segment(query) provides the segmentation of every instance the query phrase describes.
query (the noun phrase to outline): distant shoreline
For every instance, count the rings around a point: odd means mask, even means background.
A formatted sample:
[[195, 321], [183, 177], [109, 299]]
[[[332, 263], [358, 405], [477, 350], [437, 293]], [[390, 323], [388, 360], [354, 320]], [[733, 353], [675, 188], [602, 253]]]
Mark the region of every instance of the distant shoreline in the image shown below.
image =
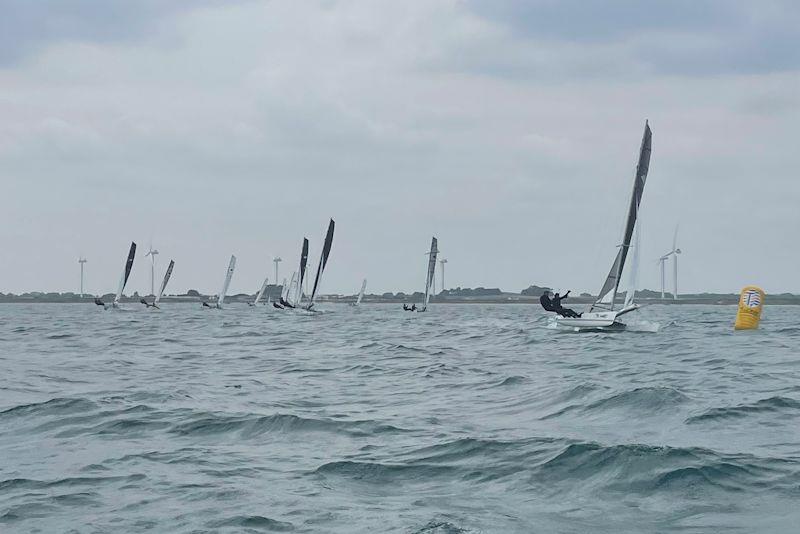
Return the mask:
[[[451, 304], [532, 305], [539, 305], [538, 297], [514, 295], [493, 297], [451, 297], [443, 298], [435, 297], [431, 299], [431, 304]], [[739, 295], [716, 295], [708, 298], [693, 296], [680, 297], [679, 300], [654, 298], [642, 298], [636, 300], [640, 305], [737, 305]], [[0, 304], [93, 304], [94, 296], [77, 297], [51, 296], [32, 297], [3, 295], [0, 299]], [[216, 301], [214, 296], [165, 296], [160, 301], [164, 303], [181, 303], [198, 304]], [[405, 299], [401, 298], [364, 297], [361, 304], [398, 304], [420, 302], [418, 297], [409, 295]], [[766, 305], [800, 305], [800, 295], [783, 295], [766, 295]], [[330, 296], [322, 295], [316, 300], [320, 303], [347, 304], [355, 301], [355, 296]], [[236, 295], [225, 298], [227, 303], [251, 303], [255, 295]], [[577, 297], [568, 299], [568, 305], [583, 305], [593, 303], [594, 299], [583, 297]], [[152, 296], [145, 297], [134, 296], [121, 298], [121, 302], [127, 304], [140, 304], [140, 297], [152, 302]]]

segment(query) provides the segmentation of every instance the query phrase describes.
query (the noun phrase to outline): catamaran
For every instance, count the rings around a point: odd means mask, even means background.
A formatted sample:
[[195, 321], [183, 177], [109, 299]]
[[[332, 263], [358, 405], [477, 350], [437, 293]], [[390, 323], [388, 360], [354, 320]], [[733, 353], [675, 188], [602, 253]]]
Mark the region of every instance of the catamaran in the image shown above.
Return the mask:
[[221, 291], [215, 304], [210, 304], [207, 302], [203, 302], [203, 307], [219, 309], [222, 309], [227, 292], [232, 278], [236, 263], [236, 256], [232, 254], [229, 264], [224, 282]]
[[302, 286], [306, 271], [308, 255], [309, 243], [308, 239], [304, 237], [301, 251], [301, 255], [300, 259], [299, 270], [294, 273], [288, 286], [284, 283], [283, 291], [280, 299], [277, 303], [273, 303], [273, 306], [279, 309], [291, 308], [295, 308], [299, 305], [302, 298]]
[[258, 305], [262, 298], [268, 284], [268, 278], [267, 276], [264, 280], [260, 289], [256, 295], [254, 301], [251, 303], [248, 304], [252, 307]]
[[359, 306], [363, 298], [365, 291], [367, 283], [367, 279], [364, 279], [362, 283], [361, 288], [358, 294], [356, 301], [349, 304], [352, 306]]
[[[136, 243], [132, 241], [129, 251], [127, 259], [125, 263], [116, 294], [114, 300], [111, 304], [111, 308], [118, 308], [126, 284], [130, 275], [135, 256], [136, 248]], [[94, 302], [96, 305], [103, 306], [106, 310], [108, 306], [99, 298], [95, 298]]]
[[403, 305], [403, 309], [407, 311], [413, 311], [422, 312], [426, 311], [430, 300], [432, 289], [438, 252], [438, 241], [436, 237], [432, 237], [430, 252], [426, 254], [429, 256], [424, 299], [424, 303], [418, 308], [415, 303], [410, 307], [405, 304]]
[[635, 269], [638, 257], [638, 245], [634, 253], [634, 267], [629, 275], [632, 282], [622, 306], [615, 309], [617, 295], [628, 252], [635, 232], [638, 240], [638, 219], [640, 203], [648, 173], [651, 153], [652, 135], [649, 125], [646, 121], [638, 159], [631, 198], [629, 203], [622, 241], [608, 274], [595, 302], [579, 317], [570, 318], [564, 317], [557, 317], [557, 325], [578, 330], [612, 330], [625, 329], [625, 324], [618, 318], [640, 308], [634, 301], [635, 285]]
[[285, 299], [285, 296], [288, 288], [287, 285], [287, 280], [288, 279], [284, 278], [281, 287], [281, 293], [278, 301], [272, 302], [273, 307], [280, 309], [285, 309], [280, 303], [280, 301]]
[[174, 260], [170, 260], [168, 267], [158, 293], [154, 300], [152, 304], [148, 303], [143, 297], [140, 302], [149, 308], [151, 307], [156, 309], [160, 309], [158, 304], [164, 292], [168, 282], [171, 276], [174, 266]]
[[330, 219], [329, 224], [324, 242], [312, 291], [308, 303], [304, 308], [306, 311], [315, 311], [312, 310], [322, 276], [330, 254], [334, 234], [335, 224], [334, 220]]

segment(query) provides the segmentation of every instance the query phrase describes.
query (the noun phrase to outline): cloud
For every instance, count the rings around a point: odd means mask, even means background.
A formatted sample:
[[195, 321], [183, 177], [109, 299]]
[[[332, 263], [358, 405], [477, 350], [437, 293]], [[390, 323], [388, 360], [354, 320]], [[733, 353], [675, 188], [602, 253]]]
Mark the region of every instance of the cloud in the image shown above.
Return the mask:
[[[45, 39], [27, 48], [25, 59], [0, 70], [0, 174], [7, 199], [0, 239], [18, 253], [0, 261], [1, 290], [66, 289], [75, 285], [78, 252], [89, 257], [90, 288], [101, 293], [113, 289], [130, 239], [145, 247], [152, 237], [164, 260], [176, 258], [174, 289], [217, 290], [231, 252], [239, 256], [233, 291], [255, 291], [277, 255], [284, 257], [283, 272], [295, 264], [303, 235], [310, 237], [314, 258], [330, 215], [337, 219], [337, 236], [323, 291], [355, 292], [364, 276], [374, 290], [416, 290], [424, 279], [424, 252], [435, 233], [448, 260], [448, 283], [519, 290], [533, 282], [596, 291], [615, 250], [644, 119], [649, 117], [654, 131], [653, 163], [644, 201], [644, 258], [658, 256], [680, 220], [686, 290], [732, 290], [749, 281], [796, 291], [795, 254], [786, 245], [800, 192], [788, 169], [797, 168], [792, 132], [798, 116], [797, 70], [707, 75], [650, 68], [641, 58], [640, 33], [619, 28], [578, 40], [513, 27], [507, 17], [460, 2], [287, 2], [211, 4], [174, 11], [159, 4], [122, 38]], [[149, 268], [135, 266], [132, 289], [149, 288]], [[657, 268], [642, 274], [645, 285], [657, 285]]]
[[[797, 70], [800, 65], [800, 49], [797, 45], [797, 28], [800, 23], [800, 5], [789, 0], [777, 0], [757, 3], [742, 1], [712, 0], [681, 0], [673, 2], [641, 2], [634, 0], [601, 1], [597, 0], [535, 1], [503, 0], [466, 0], [465, 4], [477, 15], [507, 29], [528, 48], [540, 51], [529, 56], [528, 68], [535, 66], [539, 55], [547, 53], [559, 58], [558, 50], [574, 51], [573, 77], [583, 77], [587, 74], [605, 72], [607, 76], [656, 75], [714, 76], [724, 74], [754, 74]], [[605, 58], [599, 64], [595, 63], [598, 56]], [[586, 63], [581, 65], [580, 57], [586, 58]]]

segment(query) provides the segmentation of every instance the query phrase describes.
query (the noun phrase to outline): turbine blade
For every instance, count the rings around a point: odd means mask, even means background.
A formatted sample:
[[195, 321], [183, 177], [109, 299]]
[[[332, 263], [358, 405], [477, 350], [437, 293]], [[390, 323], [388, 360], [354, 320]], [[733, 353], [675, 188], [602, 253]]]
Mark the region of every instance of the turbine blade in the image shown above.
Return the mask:
[[676, 225], [673, 238], [673, 242], [672, 251], [678, 250], [677, 249], [677, 238], [679, 225]]

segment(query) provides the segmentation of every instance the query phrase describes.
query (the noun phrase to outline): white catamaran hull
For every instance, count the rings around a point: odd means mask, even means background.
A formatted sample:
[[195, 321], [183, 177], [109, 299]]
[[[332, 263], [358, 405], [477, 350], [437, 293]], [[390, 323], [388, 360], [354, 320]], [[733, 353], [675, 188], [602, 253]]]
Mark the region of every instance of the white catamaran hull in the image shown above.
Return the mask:
[[573, 329], [577, 331], [586, 330], [610, 330], [625, 329], [625, 324], [618, 320], [619, 317], [640, 308], [635, 304], [620, 310], [610, 311], [585, 312], [579, 317], [574, 318], [558, 317], [555, 324], [560, 327]]

